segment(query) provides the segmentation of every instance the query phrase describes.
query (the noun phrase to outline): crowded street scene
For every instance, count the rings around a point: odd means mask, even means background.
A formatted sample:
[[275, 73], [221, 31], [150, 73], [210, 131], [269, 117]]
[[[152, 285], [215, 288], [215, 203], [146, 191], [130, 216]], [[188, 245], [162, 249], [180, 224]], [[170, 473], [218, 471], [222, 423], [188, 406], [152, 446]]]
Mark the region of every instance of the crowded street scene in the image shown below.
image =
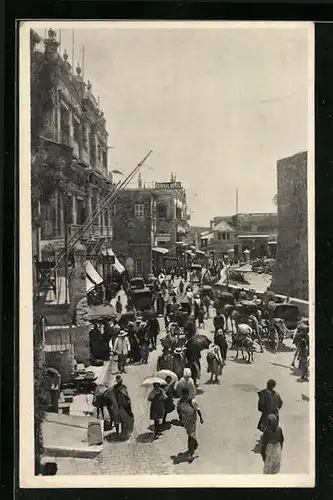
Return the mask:
[[[113, 316], [97, 319], [91, 331], [92, 366], [86, 369], [96, 374], [89, 397], [74, 399], [73, 410], [90, 411], [104, 421], [104, 449], [98, 457], [92, 460], [63, 458], [58, 461], [60, 474], [135, 474], [259, 473], [264, 464], [266, 474], [279, 473], [282, 458], [286, 473], [302, 473], [308, 466], [306, 447], [308, 436], [309, 324], [307, 318], [300, 318], [298, 308], [268, 292], [261, 298], [240, 288], [236, 293], [225, 291], [215, 293], [210, 285], [202, 285], [189, 277], [179, 277], [176, 271], [169, 275], [149, 276], [149, 283], [153, 292], [151, 309], [140, 305], [139, 290], [135, 294], [121, 290], [111, 304]], [[284, 316], [288, 326], [279, 327], [279, 316]], [[290, 441], [283, 444], [283, 431], [289, 436]], [[305, 451], [300, 455], [294, 452], [300, 447]], [[263, 444], [266, 434], [273, 437]], [[103, 364], [95, 361], [104, 359]]]
[[[283, 480], [282, 476], [307, 478], [313, 471], [314, 346], [313, 313], [314, 302], [309, 265], [308, 204], [308, 150], [306, 106], [308, 95], [308, 29], [277, 26], [274, 30], [229, 24], [207, 28], [209, 23], [149, 28], [139, 22], [137, 28], [124, 22], [90, 24], [65, 21], [61, 24], [29, 23], [23, 27], [30, 42], [31, 176], [23, 181], [31, 186], [31, 258], [22, 267], [32, 269], [32, 331], [21, 335], [21, 353], [33, 348], [34, 406], [22, 402], [24, 426], [34, 421], [34, 456], [23, 450], [34, 463], [34, 477], [53, 475], [70, 481], [70, 476], [110, 476], [110, 481], [122, 476], [177, 476], [179, 480], [202, 475], [271, 477], [271, 481]], [[22, 387], [33, 379], [25, 376]]]

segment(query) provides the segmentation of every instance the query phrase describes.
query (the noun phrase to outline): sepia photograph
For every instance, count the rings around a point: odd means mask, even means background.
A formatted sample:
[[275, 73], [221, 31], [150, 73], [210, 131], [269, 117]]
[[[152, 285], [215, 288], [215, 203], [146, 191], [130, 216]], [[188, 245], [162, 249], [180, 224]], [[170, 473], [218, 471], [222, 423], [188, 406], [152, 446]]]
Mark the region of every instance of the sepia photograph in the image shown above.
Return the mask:
[[20, 273], [20, 341], [19, 472], [21, 488], [98, 487], [311, 487], [315, 486], [314, 255], [314, 28], [311, 22], [77, 21], [21, 21], [19, 49]]

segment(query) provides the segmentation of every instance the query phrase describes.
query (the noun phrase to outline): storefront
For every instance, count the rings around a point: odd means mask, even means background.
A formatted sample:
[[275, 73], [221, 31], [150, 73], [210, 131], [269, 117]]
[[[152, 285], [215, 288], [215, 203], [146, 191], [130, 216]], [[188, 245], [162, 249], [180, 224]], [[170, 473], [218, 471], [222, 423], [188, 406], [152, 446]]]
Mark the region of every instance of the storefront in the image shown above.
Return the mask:
[[155, 246], [152, 250], [152, 260], [153, 258], [152, 266], [154, 270], [155, 273], [159, 273], [161, 269], [165, 267], [165, 257], [168, 253], [169, 255], [169, 250], [165, 248]]

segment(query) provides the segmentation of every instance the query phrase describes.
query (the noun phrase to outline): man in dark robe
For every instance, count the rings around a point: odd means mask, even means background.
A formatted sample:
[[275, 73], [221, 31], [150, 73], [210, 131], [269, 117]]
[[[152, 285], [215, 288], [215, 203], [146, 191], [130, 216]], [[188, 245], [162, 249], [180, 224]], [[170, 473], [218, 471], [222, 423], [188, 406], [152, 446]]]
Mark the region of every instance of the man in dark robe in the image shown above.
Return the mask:
[[195, 335], [196, 333], [196, 328], [195, 324], [194, 317], [191, 315], [188, 319], [184, 327], [184, 332], [187, 338], [189, 339]]
[[160, 316], [164, 316], [165, 306], [165, 300], [163, 297], [161, 292], [159, 292], [156, 301], [157, 315]]
[[159, 321], [158, 321], [157, 317], [154, 316], [149, 319], [147, 323], [152, 350], [156, 350], [157, 341], [157, 337], [160, 331]]
[[257, 427], [262, 433], [266, 429], [268, 421], [268, 416], [272, 414], [276, 416], [279, 420], [279, 410], [281, 409], [283, 402], [278, 392], [275, 391], [276, 381], [272, 379], [268, 380], [266, 389], [264, 389], [258, 392], [259, 399], [258, 404], [258, 409], [262, 414], [258, 423]]
[[[123, 439], [127, 439], [133, 430], [134, 424], [134, 417], [131, 406], [131, 401], [128, 392], [127, 388], [124, 384], [121, 376], [117, 374], [116, 379], [116, 383], [108, 394], [112, 403], [112, 410], [114, 415], [114, 419], [116, 431], [117, 435], [121, 434], [120, 435]], [[121, 433], [120, 430], [120, 425], [121, 427]]]
[[196, 387], [197, 385], [197, 381], [200, 377], [201, 373], [201, 363], [200, 365], [201, 352], [199, 347], [197, 343], [191, 337], [186, 344], [185, 352], [185, 356], [187, 360], [187, 367], [191, 369], [192, 377]]
[[213, 318], [213, 322], [215, 331], [215, 335], [220, 329], [224, 331], [226, 330], [226, 320], [224, 316], [225, 315], [222, 315], [220, 310], [217, 310], [216, 316]]

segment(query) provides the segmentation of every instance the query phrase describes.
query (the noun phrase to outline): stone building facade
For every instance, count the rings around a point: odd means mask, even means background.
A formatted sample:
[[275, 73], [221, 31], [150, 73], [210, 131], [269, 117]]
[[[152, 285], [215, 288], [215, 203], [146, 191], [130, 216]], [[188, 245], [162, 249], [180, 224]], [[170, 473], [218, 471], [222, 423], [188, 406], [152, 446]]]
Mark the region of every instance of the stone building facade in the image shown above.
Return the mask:
[[245, 251], [249, 250], [251, 254], [251, 258], [260, 257], [275, 257], [276, 249], [277, 227], [277, 213], [241, 213], [233, 216], [219, 216], [210, 221], [210, 228], [202, 232], [200, 236], [200, 248], [208, 253], [210, 257], [216, 260], [220, 258], [227, 253], [231, 259], [241, 260]]
[[120, 192], [115, 204], [111, 207], [113, 230], [113, 249], [119, 260], [125, 267], [130, 277], [139, 276], [147, 277], [152, 270], [152, 249], [154, 245], [154, 236], [156, 229], [156, 204], [154, 195], [150, 190], [141, 188], [133, 188], [131, 189], [125, 189]]
[[[104, 115], [92, 92], [91, 83], [83, 80], [79, 65], [74, 71], [68, 61], [68, 54], [59, 55], [56, 34], [53, 30], [49, 30], [47, 39], [43, 40], [35, 33], [31, 32], [30, 60], [31, 64], [31, 129], [32, 239], [34, 289], [34, 317], [42, 318], [45, 323], [43, 345], [48, 365], [60, 369], [64, 382], [74, 368], [74, 356], [78, 361], [89, 363], [86, 345], [82, 355], [82, 338], [75, 336], [80, 329], [74, 326], [76, 306], [86, 294], [86, 262], [88, 258], [97, 268], [100, 262], [102, 250], [112, 244], [112, 221], [109, 207], [97, 216], [87, 231], [78, 238], [78, 233], [93, 214], [97, 214], [103, 200], [113, 188], [113, 181], [108, 169], [108, 137]], [[48, 270], [53, 268], [61, 253], [63, 257], [54, 274], [50, 278]], [[66, 235], [68, 243], [67, 261], [64, 252]], [[41, 279], [46, 270], [47, 280]]]
[[[56, 39], [56, 33], [49, 29], [48, 36], [42, 43], [35, 37], [31, 47], [31, 80], [32, 96], [47, 94], [48, 105], [43, 108], [42, 126], [37, 132], [32, 142], [32, 178], [38, 185], [38, 177], [45, 167], [44, 181], [38, 196], [32, 200], [33, 212], [33, 222], [37, 215], [39, 221], [37, 229], [33, 227], [33, 247], [34, 263], [55, 260], [57, 255], [65, 247], [65, 231], [71, 243], [85, 223], [99, 208], [103, 200], [109, 193], [113, 185], [112, 175], [108, 169], [108, 136], [104, 114], [93, 94], [91, 82], [84, 82], [79, 65], [74, 71], [69, 62], [66, 50], [62, 56], [58, 52], [59, 44]], [[112, 241], [112, 226], [110, 209], [106, 208], [95, 220], [91, 226], [78, 240], [76, 246], [69, 245], [69, 267], [78, 267], [82, 261], [82, 255], [76, 258], [77, 253], [81, 254], [83, 249], [90, 260], [98, 264], [101, 249], [110, 246]], [[65, 267], [63, 261], [57, 271], [58, 292], [63, 292]], [[32, 99], [32, 121], [38, 112], [36, 104]], [[69, 299], [69, 294], [73, 298], [76, 294], [68, 292], [59, 301]], [[52, 190], [46, 200], [44, 195], [47, 190]], [[51, 183], [48, 187], [48, 176]]]
[[276, 274], [273, 279], [272, 288], [275, 292], [305, 300], [309, 299], [308, 288], [308, 217], [307, 168], [307, 152], [301, 152], [290, 157], [282, 159], [277, 162], [277, 194], [278, 218], [277, 263]]

